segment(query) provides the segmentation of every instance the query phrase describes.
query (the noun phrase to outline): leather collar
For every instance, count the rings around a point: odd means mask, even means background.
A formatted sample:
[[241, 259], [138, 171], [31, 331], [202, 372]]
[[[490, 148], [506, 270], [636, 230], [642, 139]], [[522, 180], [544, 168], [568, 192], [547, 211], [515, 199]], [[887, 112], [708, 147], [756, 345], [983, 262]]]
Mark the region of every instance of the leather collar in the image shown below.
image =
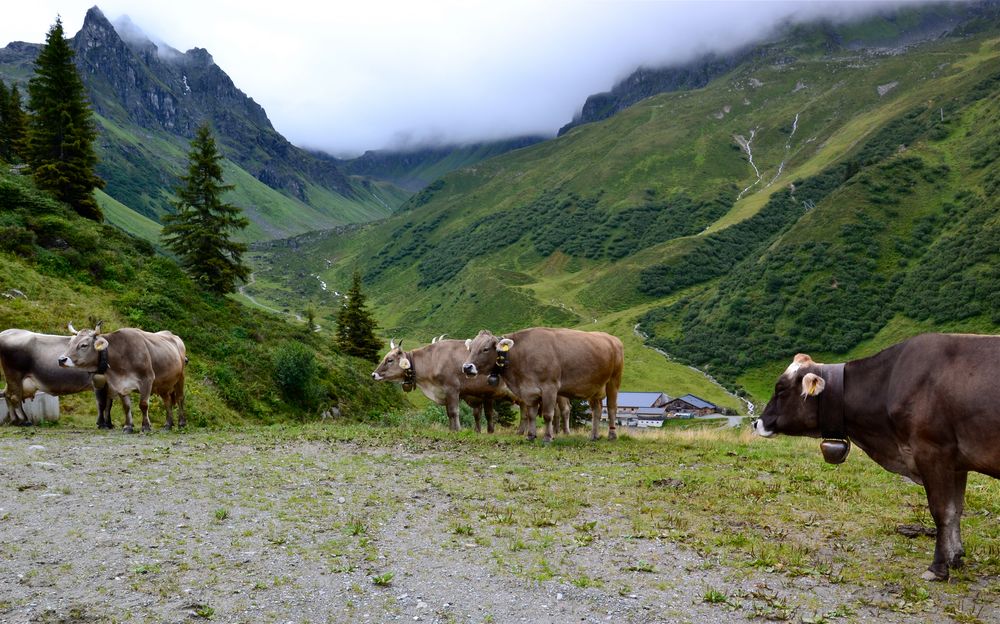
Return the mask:
[[845, 407], [844, 364], [822, 365], [822, 376], [826, 383], [826, 389], [819, 395], [818, 412], [818, 417], [822, 438], [836, 440], [848, 440], [845, 422]]

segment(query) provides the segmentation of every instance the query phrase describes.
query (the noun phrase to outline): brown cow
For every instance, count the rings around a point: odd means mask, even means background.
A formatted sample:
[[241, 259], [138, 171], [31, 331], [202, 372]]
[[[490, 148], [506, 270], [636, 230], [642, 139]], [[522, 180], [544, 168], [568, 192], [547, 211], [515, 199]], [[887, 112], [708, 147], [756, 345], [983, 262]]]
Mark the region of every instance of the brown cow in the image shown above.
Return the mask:
[[608, 397], [609, 439], [616, 439], [617, 395], [623, 373], [624, 349], [618, 338], [602, 332], [586, 332], [568, 329], [538, 327], [518, 331], [504, 337], [498, 337], [483, 329], [476, 338], [466, 341], [468, 352], [462, 370], [466, 375], [502, 378], [511, 390], [526, 406], [529, 440], [536, 436], [535, 415], [540, 409], [545, 422], [544, 442], [551, 441], [553, 434], [553, 419], [558, 396], [587, 399], [592, 409], [592, 441], [597, 439], [603, 398]]
[[133, 428], [130, 394], [136, 391], [140, 392], [140, 408], [143, 416], [142, 431], [151, 430], [148, 412], [149, 397], [153, 393], [159, 394], [167, 411], [166, 429], [173, 427], [172, 407], [176, 405], [179, 411], [179, 426], [186, 427], [186, 413], [184, 407], [184, 366], [187, 361], [185, 345], [180, 338], [168, 331], [152, 333], [132, 328], [123, 328], [107, 334], [100, 334], [99, 328], [85, 329], [75, 333], [66, 350], [58, 359], [59, 366], [96, 371], [103, 361], [107, 365], [106, 379], [111, 393], [120, 396], [126, 416], [124, 430], [131, 433]]
[[400, 344], [390, 341], [390, 349], [372, 374], [372, 378], [377, 381], [395, 381], [419, 388], [426, 397], [437, 404], [445, 406], [449, 420], [449, 428], [454, 431], [459, 430], [459, 399], [464, 400], [474, 409], [475, 427], [477, 432], [481, 431], [480, 411], [485, 410], [487, 419], [487, 431], [492, 434], [495, 430], [493, 404], [494, 400], [508, 400], [515, 402], [515, 398], [503, 384], [492, 386], [484, 378], [470, 379], [460, 374], [461, 364], [465, 357], [466, 350], [463, 341], [436, 339], [430, 345], [404, 352]]
[[71, 340], [70, 336], [40, 334], [21, 329], [8, 329], [0, 333], [0, 367], [7, 385], [1, 394], [6, 402], [9, 417], [14, 424], [30, 425], [32, 421], [24, 409], [22, 402], [35, 396], [36, 391], [56, 396], [76, 393], [94, 389], [98, 410], [98, 427], [104, 427], [103, 418], [111, 408], [103, 376], [86, 371], [61, 369], [55, 360], [66, 348]]
[[937, 532], [934, 560], [922, 577], [927, 580], [946, 580], [951, 567], [960, 567], [964, 553], [959, 530], [968, 471], [974, 471], [1000, 479], [1000, 388], [996, 374], [1000, 360], [1000, 337], [927, 333], [904, 341], [868, 358], [837, 364], [817, 364], [808, 355], [798, 354], [776, 384], [774, 393], [759, 419], [753, 422], [754, 432], [768, 437], [779, 433], [826, 438], [820, 448], [831, 463], [844, 461], [851, 440], [883, 468], [905, 476], [924, 487]]

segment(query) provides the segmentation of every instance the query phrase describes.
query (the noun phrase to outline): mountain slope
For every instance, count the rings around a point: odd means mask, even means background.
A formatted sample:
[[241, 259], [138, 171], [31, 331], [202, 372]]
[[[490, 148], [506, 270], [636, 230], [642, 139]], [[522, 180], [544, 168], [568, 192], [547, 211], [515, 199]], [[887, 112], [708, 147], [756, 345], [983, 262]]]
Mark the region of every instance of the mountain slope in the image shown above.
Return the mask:
[[[296, 239], [261, 255], [257, 294], [275, 301], [313, 301], [332, 310], [351, 270], [363, 270], [384, 325], [392, 333], [426, 340], [432, 335], [468, 336], [484, 326], [500, 332], [538, 323], [608, 329], [631, 341], [635, 322], [675, 358], [708, 369], [733, 388], [744, 385], [760, 400], [768, 390], [756, 381], [802, 346], [828, 353], [875, 348], [899, 335], [898, 326], [996, 329], [996, 298], [979, 302], [975, 319], [952, 310], [907, 326], [904, 319], [921, 320], [906, 302], [882, 305], [908, 293], [898, 285], [934, 272], [935, 250], [953, 236], [943, 224], [965, 190], [992, 207], [989, 177], [996, 168], [985, 127], [996, 108], [994, 79], [1000, 72], [1000, 32], [994, 16], [962, 22], [952, 36], [906, 48], [875, 50], [820, 46], [795, 38], [775, 42], [701, 89], [650, 97], [610, 118], [571, 129], [560, 138], [497, 157], [447, 175], [412, 198], [399, 213], [377, 225]], [[670, 391], [670, 373], [627, 365], [627, 381], [654, 380]], [[961, 231], [989, 251], [988, 229], [977, 232], [971, 224]], [[974, 285], [984, 269], [969, 267]], [[970, 285], [961, 297], [979, 297]], [[866, 23], [844, 27], [864, 31]]]
[[[343, 414], [361, 418], [374, 409], [384, 410], [402, 404], [402, 394], [392, 386], [371, 384], [369, 376], [370, 363], [330, 353], [330, 334], [313, 332], [272, 315], [260, 313], [227, 298], [204, 293], [170, 260], [154, 254], [151, 246], [109, 225], [93, 223], [34, 188], [29, 178], [7, 174], [6, 168], [0, 169], [0, 268], [0, 328], [20, 327], [43, 333], [65, 334], [68, 321], [81, 328], [102, 319], [105, 332], [128, 326], [154, 331], [169, 329], [185, 340], [189, 361], [186, 371], [186, 404], [190, 423], [194, 426], [289, 422], [315, 417], [336, 403]], [[63, 398], [64, 419], [93, 426], [93, 397], [83, 394]], [[156, 406], [151, 410], [155, 426], [162, 424], [162, 409]], [[119, 401], [112, 413], [115, 424], [122, 421]], [[299, 383], [288, 388], [278, 381], [291, 378]], [[299, 356], [289, 364], [287, 354]]]
[[[334, 160], [317, 157], [294, 146], [275, 131], [262, 108], [233, 84], [207, 51], [197, 48], [182, 53], [166, 46], [158, 47], [127, 21], [115, 28], [96, 6], [88, 11], [82, 28], [72, 40], [77, 65], [86, 86], [100, 128], [98, 173], [107, 181], [106, 194], [152, 220], [171, 210], [170, 201], [178, 177], [185, 167], [189, 141], [198, 125], [210, 121], [222, 154], [231, 162], [232, 182], [239, 187], [233, 202], [240, 201], [254, 225], [246, 235], [251, 239], [279, 237], [319, 228], [385, 217], [409, 194], [342, 173]], [[41, 45], [12, 43], [0, 53], [0, 78], [24, 83]]]

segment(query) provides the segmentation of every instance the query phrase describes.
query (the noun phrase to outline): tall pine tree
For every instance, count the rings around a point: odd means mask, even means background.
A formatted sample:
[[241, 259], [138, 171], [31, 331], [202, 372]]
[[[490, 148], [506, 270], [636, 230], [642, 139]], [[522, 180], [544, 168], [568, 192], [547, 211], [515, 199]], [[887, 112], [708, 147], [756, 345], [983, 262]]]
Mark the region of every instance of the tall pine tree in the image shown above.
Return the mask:
[[231, 233], [247, 228], [249, 222], [240, 208], [223, 202], [222, 195], [234, 186], [222, 184], [221, 157], [209, 127], [205, 124], [199, 127], [192, 142], [187, 175], [180, 178], [184, 185], [177, 189], [176, 214], [164, 216], [161, 236], [166, 246], [180, 257], [181, 263], [191, 276], [207, 290], [221, 294], [234, 292], [236, 280], [246, 281], [250, 273], [249, 267], [243, 263], [242, 256], [248, 246], [230, 238]]
[[353, 276], [352, 286], [346, 295], [346, 301], [337, 315], [337, 328], [335, 342], [337, 349], [344, 354], [355, 356], [374, 362], [378, 362], [380, 358], [381, 341], [375, 337], [377, 324], [365, 305], [366, 298], [361, 289], [361, 274], [356, 271]]
[[58, 199], [67, 203], [83, 216], [99, 221], [104, 218], [93, 194], [94, 188], [103, 188], [105, 182], [97, 176], [95, 170], [97, 158], [93, 145], [97, 135], [83, 85], [73, 62], [73, 52], [64, 36], [61, 20], [57, 18], [56, 22], [48, 32], [46, 42], [35, 62], [35, 74], [28, 82], [28, 107], [30, 111], [26, 155], [37, 185], [52, 192]]
[[21, 96], [16, 84], [12, 84], [9, 91], [4, 83], [0, 79], [0, 160], [10, 163], [19, 162], [23, 159], [25, 131], [25, 114], [22, 108]]

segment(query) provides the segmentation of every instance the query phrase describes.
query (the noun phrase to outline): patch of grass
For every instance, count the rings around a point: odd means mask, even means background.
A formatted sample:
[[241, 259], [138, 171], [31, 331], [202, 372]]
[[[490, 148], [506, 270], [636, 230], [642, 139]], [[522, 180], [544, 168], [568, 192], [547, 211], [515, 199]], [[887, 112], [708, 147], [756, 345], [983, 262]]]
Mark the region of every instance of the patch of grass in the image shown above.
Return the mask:
[[377, 575], [372, 576], [371, 579], [372, 583], [377, 586], [384, 587], [388, 586], [391, 584], [394, 577], [395, 576], [393, 572], [384, 572], [384, 573]]

